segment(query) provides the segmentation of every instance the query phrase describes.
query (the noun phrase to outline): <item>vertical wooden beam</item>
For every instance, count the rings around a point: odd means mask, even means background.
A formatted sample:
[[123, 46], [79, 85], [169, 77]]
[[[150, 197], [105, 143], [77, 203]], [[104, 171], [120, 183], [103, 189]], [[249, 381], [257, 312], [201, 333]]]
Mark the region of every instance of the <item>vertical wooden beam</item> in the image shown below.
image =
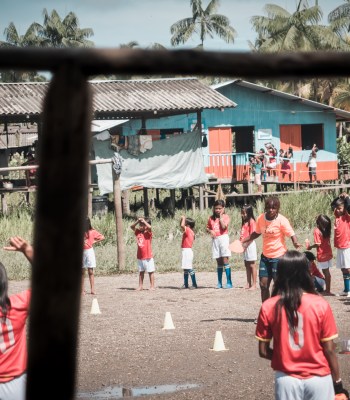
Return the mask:
[[30, 311], [28, 362], [27, 400], [36, 400], [43, 397], [48, 397], [52, 400], [73, 399], [75, 390], [79, 314], [81, 293], [81, 278], [83, 247], [83, 238], [87, 206], [88, 157], [92, 110], [90, 90], [85, 78], [76, 66], [66, 63], [59, 67], [50, 84], [44, 106], [43, 132], [39, 146], [39, 161], [38, 188], [34, 242], [34, 258], [32, 276], [32, 295]]
[[144, 200], [144, 215], [145, 217], [149, 217], [149, 204], [148, 193], [148, 189], [144, 187], [143, 190], [144, 198], [143, 202]]
[[91, 186], [91, 165], [89, 165], [88, 168], [88, 209], [87, 213], [89, 218], [92, 218], [92, 205], [93, 193], [93, 189]]
[[6, 195], [5, 193], [1, 193], [1, 207], [3, 215], [7, 215], [8, 211], [7, 201], [6, 199]]
[[125, 270], [125, 245], [123, 237], [123, 229], [122, 206], [121, 194], [120, 179], [120, 175], [116, 175], [113, 169], [113, 190], [114, 198], [115, 214], [116, 226], [117, 246], [117, 250], [118, 270]]
[[200, 185], [199, 188], [199, 207], [200, 211], [203, 211], [204, 209], [204, 200], [203, 185]]

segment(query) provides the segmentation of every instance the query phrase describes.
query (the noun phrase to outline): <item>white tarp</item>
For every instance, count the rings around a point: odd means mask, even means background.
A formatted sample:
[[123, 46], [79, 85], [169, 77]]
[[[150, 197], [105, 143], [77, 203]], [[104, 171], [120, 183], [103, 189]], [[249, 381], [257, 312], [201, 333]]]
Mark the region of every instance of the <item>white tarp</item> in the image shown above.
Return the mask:
[[[178, 135], [162, 140], [154, 141], [152, 149], [136, 156], [131, 155], [125, 150], [120, 150], [120, 155], [122, 159], [122, 172], [120, 177], [121, 189], [124, 190], [136, 186], [143, 186], [149, 188], [163, 188], [167, 189], [184, 188], [207, 182], [207, 177], [205, 173], [201, 145], [201, 134], [197, 131], [189, 133]], [[113, 187], [112, 168], [111, 164], [97, 164], [98, 185], [101, 195], [113, 192]], [[109, 159], [113, 157], [114, 153], [110, 146], [110, 141], [100, 141], [93, 139], [96, 160], [101, 159]]]

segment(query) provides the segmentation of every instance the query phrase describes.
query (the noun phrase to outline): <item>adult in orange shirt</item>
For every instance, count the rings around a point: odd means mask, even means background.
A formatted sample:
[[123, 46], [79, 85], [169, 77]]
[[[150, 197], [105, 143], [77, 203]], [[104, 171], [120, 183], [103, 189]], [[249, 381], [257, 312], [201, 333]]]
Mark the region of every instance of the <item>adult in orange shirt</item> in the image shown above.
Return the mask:
[[268, 197], [265, 201], [265, 212], [257, 218], [255, 231], [249, 236], [242, 241], [242, 244], [248, 243], [262, 235], [263, 243], [263, 247], [259, 267], [259, 280], [261, 292], [261, 298], [263, 302], [270, 297], [270, 285], [272, 280], [275, 280], [278, 262], [281, 257], [286, 253], [287, 249], [285, 241], [285, 237], [290, 237], [295, 248], [298, 249], [302, 246], [298, 242], [295, 233], [288, 220], [288, 219], [279, 213], [280, 207], [280, 200], [276, 197]]
[[[31, 291], [28, 290], [8, 297], [8, 279], [4, 265], [0, 262], [0, 399], [15, 400], [25, 400], [26, 375], [27, 359], [26, 334], [26, 321], [28, 316]], [[10, 239], [10, 246], [4, 248], [5, 250], [22, 252], [31, 263], [33, 255], [33, 247], [20, 237], [17, 236]]]

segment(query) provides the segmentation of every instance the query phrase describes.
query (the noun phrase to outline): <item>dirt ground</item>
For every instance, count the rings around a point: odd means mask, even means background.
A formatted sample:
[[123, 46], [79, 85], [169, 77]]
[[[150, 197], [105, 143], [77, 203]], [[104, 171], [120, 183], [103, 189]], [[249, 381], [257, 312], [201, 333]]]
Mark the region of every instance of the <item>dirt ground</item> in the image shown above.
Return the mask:
[[[122, 387], [125, 395], [155, 392], [147, 398], [159, 399], [273, 399], [273, 374], [268, 361], [258, 357], [254, 320], [260, 308], [260, 290], [248, 291], [243, 289], [245, 282], [245, 271], [240, 271], [233, 274], [234, 289], [229, 290], [215, 289], [216, 274], [211, 272], [197, 273], [197, 281], [199, 286], [198, 290], [180, 290], [182, 276], [180, 272], [156, 275], [156, 291], [148, 291], [148, 281], [143, 292], [134, 291], [138, 281], [137, 274], [96, 278], [97, 299], [101, 314], [95, 315], [90, 314], [93, 296], [88, 294], [82, 298], [81, 311], [80, 340], [77, 383], [77, 399], [116, 399], [122, 397]], [[335, 314], [340, 338], [350, 337], [350, 299], [327, 297]], [[339, 355], [341, 374], [346, 387], [350, 388], [350, 355]], [[227, 351], [218, 352], [212, 351], [216, 331], [221, 331]], [[342, 285], [340, 271], [332, 268], [332, 288], [334, 292], [340, 291]], [[166, 311], [170, 312], [175, 326], [174, 330], [162, 330]], [[11, 291], [19, 290], [25, 283], [10, 283]], [[176, 390], [171, 393], [156, 394], [165, 389]], [[183, 387], [175, 385], [192, 385], [187, 389]]]

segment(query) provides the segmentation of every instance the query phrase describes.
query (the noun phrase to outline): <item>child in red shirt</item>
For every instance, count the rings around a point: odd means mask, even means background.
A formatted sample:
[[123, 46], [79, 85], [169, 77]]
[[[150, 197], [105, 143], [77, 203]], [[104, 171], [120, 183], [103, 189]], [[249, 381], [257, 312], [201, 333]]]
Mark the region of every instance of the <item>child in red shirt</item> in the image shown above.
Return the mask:
[[88, 217], [86, 220], [86, 230], [84, 234], [84, 241], [83, 262], [82, 285], [82, 294], [85, 294], [84, 285], [85, 269], [87, 269], [90, 283], [91, 294], [94, 295], [96, 294], [95, 290], [94, 281], [94, 270], [96, 267], [96, 260], [95, 253], [93, 247], [94, 244], [104, 240], [104, 236], [96, 230], [92, 228], [90, 219]]
[[[245, 288], [249, 290], [256, 290], [257, 272], [256, 268], [257, 254], [256, 243], [254, 240], [245, 244], [245, 250], [243, 254], [245, 267], [246, 269], [247, 283]], [[253, 209], [251, 205], [246, 204], [242, 206], [241, 211], [242, 223], [240, 235], [240, 241], [250, 236], [251, 233], [255, 231], [256, 224]]]
[[192, 248], [195, 237], [194, 231], [193, 230], [195, 225], [195, 221], [191, 218], [187, 218], [183, 215], [181, 218], [180, 226], [183, 232], [181, 247], [182, 251], [182, 268], [184, 272], [184, 283], [183, 288], [189, 288], [189, 275], [191, 278], [192, 284], [192, 288], [197, 288], [196, 278], [195, 276], [195, 272], [193, 268], [193, 252]]
[[309, 262], [309, 271], [311, 276], [313, 280], [316, 291], [320, 293], [324, 292], [325, 282], [325, 278], [324, 276], [316, 265], [315, 261], [316, 259], [315, 255], [312, 252], [308, 251], [303, 252], [306, 256]]
[[[6, 270], [3, 264], [0, 262], [0, 341], [1, 345], [0, 354], [0, 399], [25, 399], [26, 383], [27, 355], [26, 323], [29, 311], [29, 307], [31, 295], [31, 290], [27, 290], [20, 293], [8, 296], [8, 280]], [[10, 239], [10, 245], [4, 248], [4, 250], [22, 252], [31, 264], [33, 260], [33, 249], [31, 245], [19, 236], [15, 236]]]
[[[339, 366], [335, 350], [334, 340], [338, 335], [334, 317], [329, 303], [321, 296], [317, 295], [309, 273], [308, 261], [305, 255], [296, 251], [288, 251], [279, 261], [276, 279], [271, 298], [267, 299], [262, 305], [259, 315], [256, 331], [256, 337], [259, 341], [259, 353], [260, 357], [271, 360], [271, 366], [275, 372], [275, 396], [277, 400], [297, 398], [302, 399], [334, 399], [334, 394], [345, 393], [340, 376]], [[273, 349], [270, 344], [273, 338]]]
[[225, 201], [220, 199], [219, 199], [214, 202], [213, 209], [213, 215], [209, 217], [207, 224], [207, 232], [210, 233], [212, 240], [212, 255], [213, 259], [216, 259], [217, 265], [217, 273], [218, 281], [217, 288], [223, 288], [222, 281], [223, 269], [225, 269], [227, 283], [225, 288], [229, 289], [232, 288], [231, 269], [229, 262], [229, 257], [231, 256], [231, 252], [229, 248], [229, 241], [228, 228], [230, 220], [229, 216], [225, 212]]
[[[150, 281], [150, 290], [155, 290], [155, 281], [154, 277], [155, 267], [152, 251], [151, 243], [152, 239], [152, 233], [151, 220], [148, 218], [138, 218], [130, 227], [135, 233], [136, 238], [137, 242], [137, 255], [139, 274], [139, 286], [136, 290], [143, 291], [143, 284], [145, 271], [148, 272]], [[138, 228], [135, 227], [138, 225]]]
[[324, 274], [326, 287], [324, 295], [331, 295], [331, 279], [330, 268], [332, 265], [333, 254], [330, 242], [331, 230], [331, 221], [329, 217], [325, 215], [319, 215], [316, 220], [316, 227], [313, 234], [314, 238], [314, 245], [306, 245], [307, 251], [316, 248], [317, 250], [317, 254], [318, 268], [321, 269]]
[[332, 202], [332, 206], [334, 209], [335, 220], [334, 231], [334, 245], [337, 249], [336, 267], [341, 269], [344, 282], [344, 290], [338, 295], [350, 297], [350, 216], [348, 211], [350, 204], [350, 200], [347, 193], [342, 193], [339, 198]]

